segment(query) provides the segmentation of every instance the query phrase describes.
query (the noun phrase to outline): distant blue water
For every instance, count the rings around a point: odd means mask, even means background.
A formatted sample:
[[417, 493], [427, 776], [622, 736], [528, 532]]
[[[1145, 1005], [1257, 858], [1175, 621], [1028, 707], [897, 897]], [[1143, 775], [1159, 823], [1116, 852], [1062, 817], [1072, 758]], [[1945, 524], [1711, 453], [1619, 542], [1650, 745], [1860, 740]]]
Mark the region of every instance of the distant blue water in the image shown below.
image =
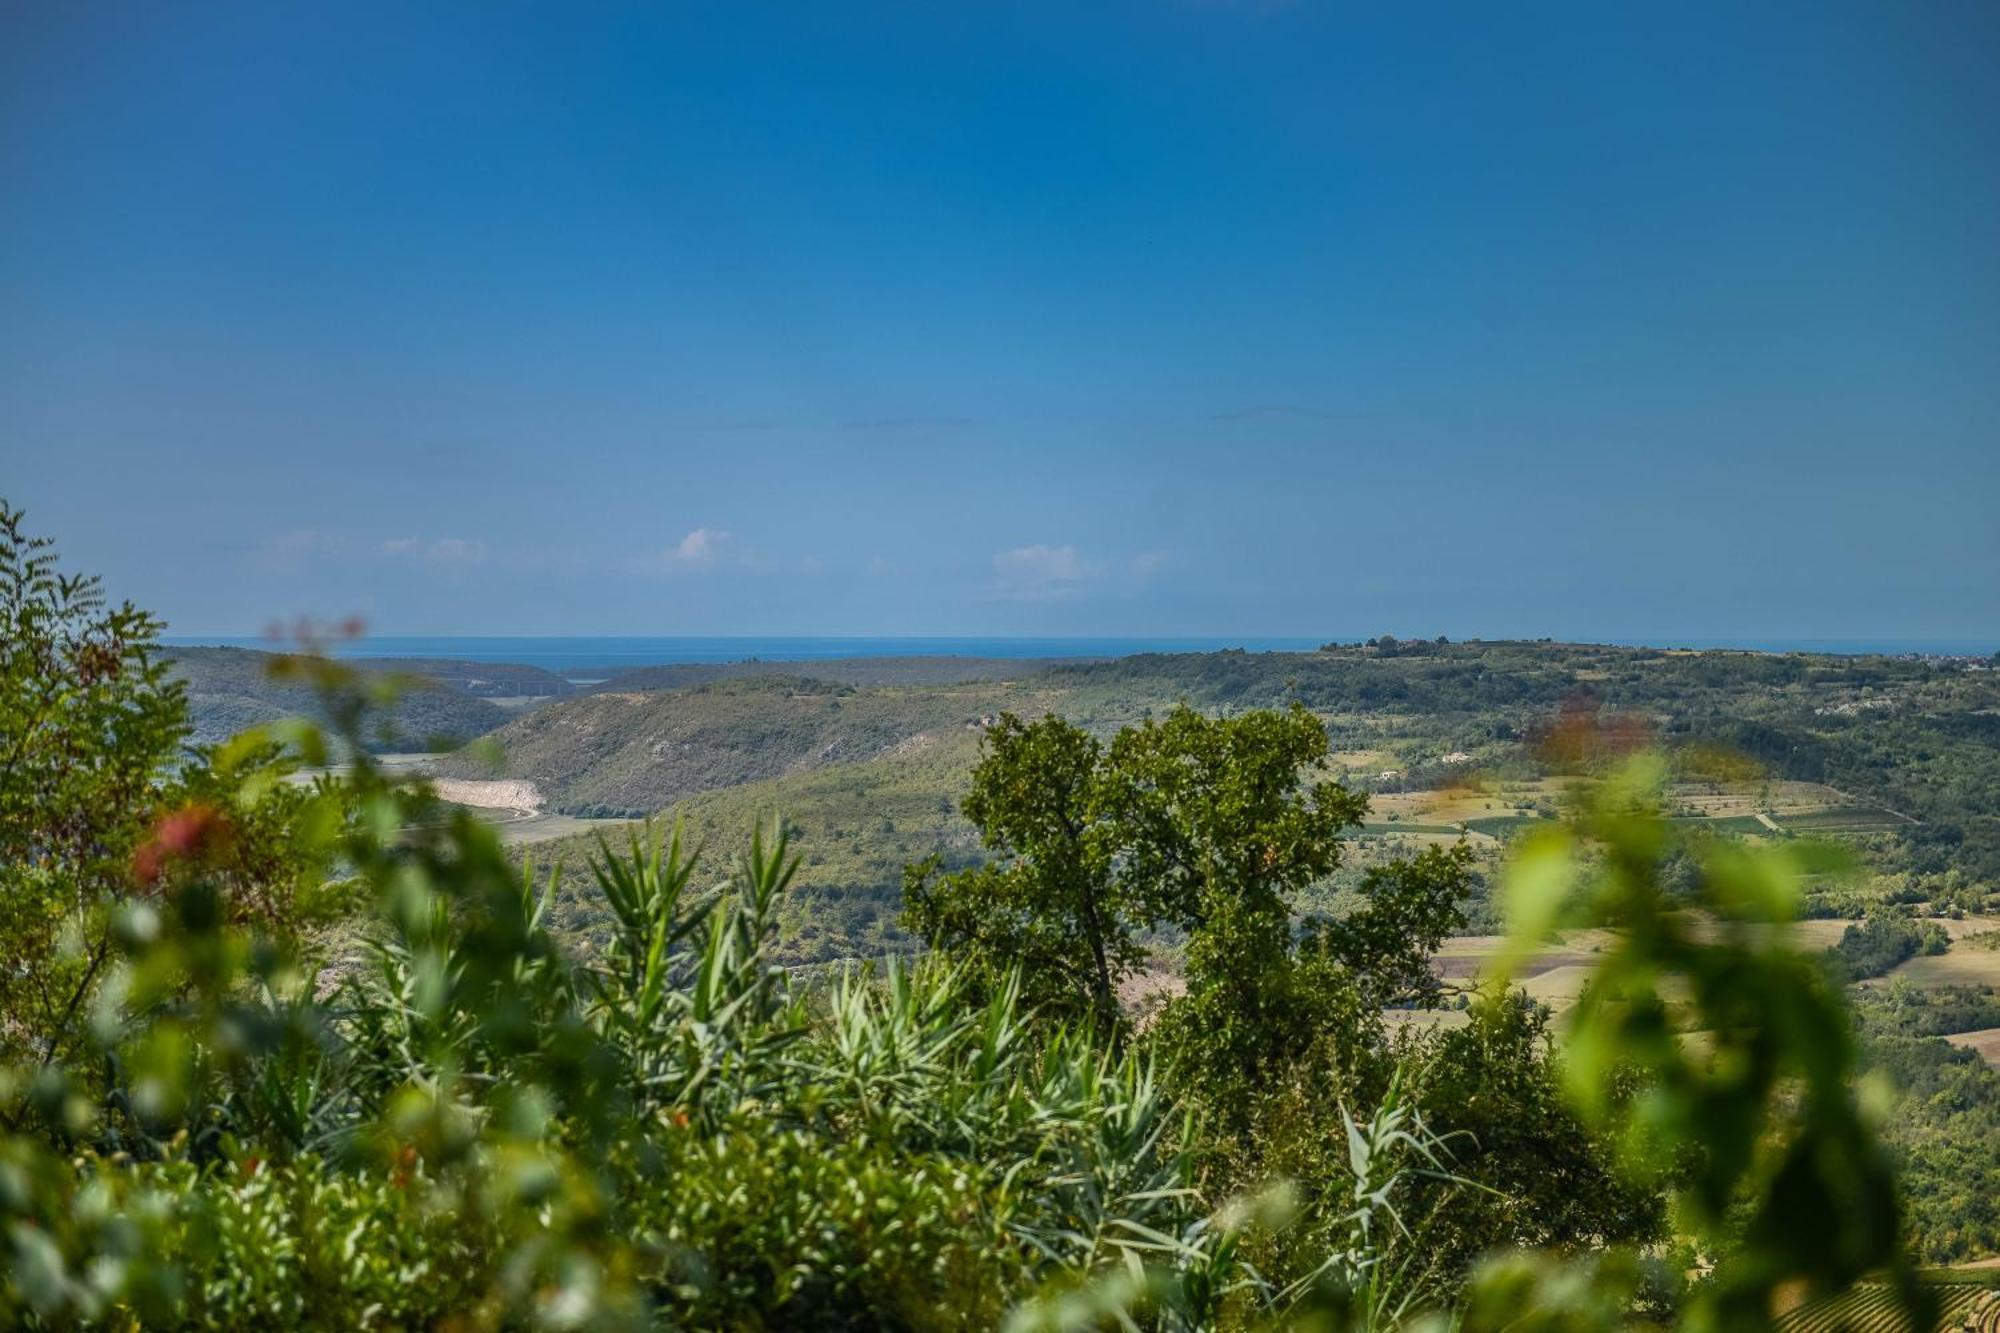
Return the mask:
[[[527, 664], [564, 674], [678, 663], [729, 662], [753, 658], [769, 661], [803, 661], [853, 657], [938, 656], [1013, 658], [1117, 657], [1150, 652], [1201, 652], [1235, 648], [1251, 651], [1310, 651], [1329, 639], [1325, 637], [1022, 637], [746, 636], [699, 637], [377, 636], [337, 647], [339, 654], [358, 657], [420, 657]], [[1988, 655], [2000, 649], [2000, 640], [1857, 639], [1662, 639], [1597, 640], [1634, 646], [1721, 648], [1774, 652]], [[261, 637], [166, 636], [168, 644], [273, 649], [287, 646]], [[1359, 642], [1364, 636], [1329, 636], [1341, 642]]]

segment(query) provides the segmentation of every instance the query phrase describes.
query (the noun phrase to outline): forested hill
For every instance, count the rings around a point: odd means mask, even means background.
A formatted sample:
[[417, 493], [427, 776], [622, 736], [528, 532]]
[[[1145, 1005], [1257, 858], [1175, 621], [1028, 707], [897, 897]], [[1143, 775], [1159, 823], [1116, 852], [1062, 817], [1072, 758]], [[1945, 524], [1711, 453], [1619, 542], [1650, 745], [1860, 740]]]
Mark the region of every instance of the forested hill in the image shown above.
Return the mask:
[[[1455, 766], [1523, 774], [1535, 768], [1532, 741], [1565, 708], [1629, 714], [1669, 745], [1712, 744], [1754, 761], [1776, 778], [1827, 784], [1912, 817], [1919, 869], [1956, 865], [1969, 873], [2000, 881], [2000, 671], [1992, 661], [1677, 651], [1539, 643], [1416, 643], [1382, 649], [1349, 647], [1309, 654], [1224, 653], [1142, 657], [1051, 670], [1043, 682], [1083, 715], [1140, 699], [1178, 698], [1207, 709], [1273, 706], [1295, 698], [1327, 719], [1336, 748], [1388, 749], [1405, 785], [1444, 781]], [[1468, 756], [1458, 766], [1440, 763], [1453, 754]]]
[[416, 677], [451, 687], [482, 698], [537, 699], [574, 694], [577, 688], [565, 677], [535, 665], [436, 658], [386, 657], [351, 660], [350, 664], [362, 670]]
[[[516, 714], [491, 699], [554, 696], [571, 692], [572, 687], [560, 677], [532, 666], [431, 660], [369, 659], [351, 663], [359, 670], [408, 676], [416, 682], [403, 695], [390, 719], [391, 731], [376, 738], [376, 749], [419, 749], [463, 742], [504, 724]], [[278, 654], [235, 648], [174, 647], [163, 651], [176, 677], [185, 682], [196, 743], [216, 743], [246, 728], [295, 716], [322, 720], [319, 699], [308, 685], [271, 678], [270, 669]]]
[[[700, 792], [799, 774], [838, 765], [917, 754], [945, 735], [976, 732], [983, 720], [1007, 708], [1040, 710], [1046, 703], [1030, 688], [997, 683], [860, 688], [800, 677], [758, 677], [669, 690], [600, 692], [545, 705], [518, 718], [492, 736], [504, 755], [504, 776], [530, 779], [555, 810], [582, 815], [645, 815]], [[449, 759], [439, 771], [449, 777], [494, 777], [483, 756], [470, 754]]]
[[935, 655], [895, 656], [786, 661], [749, 659], [731, 662], [666, 664], [622, 672], [591, 687], [599, 693], [683, 688], [717, 681], [772, 676], [788, 676], [861, 686], [964, 684], [969, 682], [1023, 680], [1055, 667], [1107, 660], [1088, 658], [1052, 659], [992, 658]]

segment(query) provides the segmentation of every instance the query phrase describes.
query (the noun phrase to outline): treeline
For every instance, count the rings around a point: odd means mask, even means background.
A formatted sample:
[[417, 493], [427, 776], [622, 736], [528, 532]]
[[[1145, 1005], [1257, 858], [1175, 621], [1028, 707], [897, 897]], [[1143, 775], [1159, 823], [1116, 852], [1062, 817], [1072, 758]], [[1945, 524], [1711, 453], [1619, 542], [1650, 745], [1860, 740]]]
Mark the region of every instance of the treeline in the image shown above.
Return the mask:
[[2000, 993], [1989, 987], [1965, 985], [1921, 988], [1898, 981], [1884, 987], [1857, 991], [1853, 998], [1862, 1031], [1871, 1037], [1932, 1037], [2000, 1028]]
[[1862, 1062], [1881, 1078], [1892, 1099], [1882, 1118], [1884, 1138], [1896, 1158], [1910, 1208], [1909, 1226], [1913, 1246], [1927, 1263], [1952, 1264], [1987, 1258], [2000, 1251], [2000, 1194], [1991, 1185], [2000, 1178], [2000, 1074], [1976, 1053], [1936, 1039], [1946, 1035], [2000, 1028], [2000, 992], [1984, 986], [1917, 987], [1892, 980], [1888, 985], [1852, 992], [1862, 1042]]
[[2000, 1177], [2000, 1074], [1977, 1054], [1934, 1039], [1884, 1035], [1865, 1042], [1863, 1065], [1879, 1074], [1895, 1092], [1884, 1116], [1884, 1135], [1897, 1163], [1909, 1209], [1908, 1224], [1916, 1249], [1927, 1262], [1947, 1264], [1990, 1258], [2000, 1246], [2000, 1193], [1993, 1185]]
[[1951, 941], [1944, 927], [1936, 921], [1918, 920], [1885, 912], [1871, 912], [1863, 921], [1847, 926], [1836, 944], [1825, 952], [1833, 973], [1843, 984], [1882, 976], [1915, 956], [1944, 954]]

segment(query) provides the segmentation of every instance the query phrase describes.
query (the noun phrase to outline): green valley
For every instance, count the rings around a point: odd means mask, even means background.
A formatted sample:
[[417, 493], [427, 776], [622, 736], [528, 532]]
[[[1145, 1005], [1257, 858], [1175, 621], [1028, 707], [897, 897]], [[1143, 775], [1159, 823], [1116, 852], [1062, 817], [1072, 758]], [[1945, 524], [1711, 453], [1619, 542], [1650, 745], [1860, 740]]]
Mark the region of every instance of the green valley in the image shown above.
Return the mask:
[[[630, 817], [670, 810], [706, 829], [738, 827], [755, 813], [781, 813], [794, 823], [823, 899], [788, 922], [788, 952], [800, 962], [870, 954], [898, 940], [893, 924], [903, 864], [937, 853], [954, 865], [976, 855], [976, 839], [956, 810], [984, 722], [1001, 712], [1062, 715], [1101, 736], [1184, 701], [1211, 713], [1302, 702], [1327, 724], [1331, 774], [1372, 797], [1352, 862], [1308, 899], [1333, 905], [1369, 861], [1428, 844], [1468, 841], [1484, 871], [1497, 867], [1510, 840], [1563, 810], [1565, 749], [1658, 741], [1679, 758], [1674, 815], [1702, 832], [1758, 840], [1824, 837], [1853, 849], [1863, 873], [1814, 885], [1809, 912], [1848, 920], [1876, 906], [1949, 914], [1987, 910], [2000, 873], [2000, 715], [2000, 674], [1967, 662], [1683, 652], [1564, 644], [1424, 642], [1293, 654], [1212, 653], [1050, 666], [1013, 662], [1013, 678], [950, 684], [852, 684], [866, 668], [857, 662], [768, 664], [781, 673], [655, 689], [628, 689], [657, 671], [612, 680], [588, 695], [550, 701], [494, 730], [481, 746], [440, 766], [450, 776], [524, 778], [561, 814]], [[539, 859], [578, 864], [589, 841], [537, 849]], [[1909, 753], [1933, 780], [1912, 782], [1897, 756]], [[1497, 920], [1483, 901], [1473, 907], [1475, 927]]]

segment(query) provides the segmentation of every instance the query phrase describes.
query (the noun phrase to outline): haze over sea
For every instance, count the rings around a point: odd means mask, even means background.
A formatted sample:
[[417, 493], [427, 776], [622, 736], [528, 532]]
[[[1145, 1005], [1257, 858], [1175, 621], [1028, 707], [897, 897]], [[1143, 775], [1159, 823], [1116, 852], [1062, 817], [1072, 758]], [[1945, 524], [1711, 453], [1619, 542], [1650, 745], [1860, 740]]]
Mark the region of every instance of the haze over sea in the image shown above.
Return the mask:
[[[778, 662], [890, 656], [952, 656], [1019, 659], [1120, 657], [1144, 653], [1179, 653], [1239, 649], [1255, 652], [1312, 650], [1327, 642], [1359, 642], [1370, 635], [1317, 636], [1051, 637], [897, 636], [378, 636], [330, 645], [337, 656], [439, 658], [466, 661], [519, 663], [562, 673], [680, 663], [729, 662], [756, 659]], [[1602, 641], [1637, 646], [1847, 654], [1987, 655], [2000, 650], [2000, 637], [1982, 640], [1892, 639], [1680, 639], [1664, 636], [1653, 640], [1611, 639]], [[223, 646], [270, 650], [290, 646], [265, 636], [168, 636], [163, 641], [178, 646]]]

